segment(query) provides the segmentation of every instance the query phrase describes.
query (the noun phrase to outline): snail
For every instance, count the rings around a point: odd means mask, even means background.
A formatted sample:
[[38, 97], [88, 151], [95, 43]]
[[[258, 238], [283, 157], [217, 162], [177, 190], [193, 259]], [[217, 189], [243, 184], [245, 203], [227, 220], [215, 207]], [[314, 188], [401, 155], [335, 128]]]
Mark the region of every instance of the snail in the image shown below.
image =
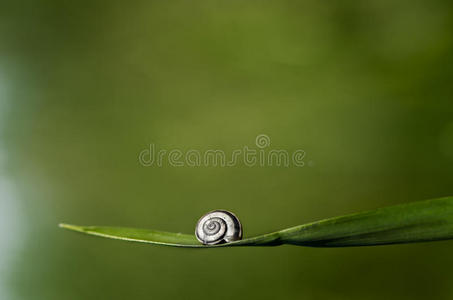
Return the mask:
[[196, 237], [200, 242], [206, 245], [212, 245], [226, 243], [242, 239], [242, 226], [238, 218], [231, 212], [224, 210], [214, 210], [202, 216], [197, 223], [195, 231]]

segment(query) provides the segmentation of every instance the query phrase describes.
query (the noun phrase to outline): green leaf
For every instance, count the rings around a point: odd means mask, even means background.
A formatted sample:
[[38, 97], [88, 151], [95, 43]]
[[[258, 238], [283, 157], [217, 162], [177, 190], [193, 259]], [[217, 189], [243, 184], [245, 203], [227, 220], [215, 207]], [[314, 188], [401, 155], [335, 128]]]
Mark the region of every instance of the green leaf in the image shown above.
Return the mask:
[[79, 226], [60, 223], [60, 227], [88, 234], [109, 238], [138, 242], [179, 247], [206, 248], [240, 246], [271, 246], [287, 244], [316, 247], [332, 247], [365, 246], [421, 242], [453, 239], [453, 197], [447, 197], [382, 208], [375, 210], [328, 219], [293, 227], [279, 231], [224, 244], [208, 246], [200, 244], [194, 235], [142, 229], [114, 227], [86, 226]]

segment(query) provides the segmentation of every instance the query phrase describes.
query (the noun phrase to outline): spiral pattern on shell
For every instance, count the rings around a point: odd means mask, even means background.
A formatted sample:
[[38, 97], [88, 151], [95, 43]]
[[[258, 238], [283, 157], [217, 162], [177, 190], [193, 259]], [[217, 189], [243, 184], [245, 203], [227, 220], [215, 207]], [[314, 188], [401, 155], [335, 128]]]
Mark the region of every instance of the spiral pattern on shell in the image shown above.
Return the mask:
[[208, 245], [220, 244], [234, 241], [242, 239], [242, 228], [241, 224], [236, 216], [232, 213], [228, 211], [222, 210], [216, 210], [208, 213], [201, 217], [197, 223], [195, 233], [198, 240], [202, 243]]

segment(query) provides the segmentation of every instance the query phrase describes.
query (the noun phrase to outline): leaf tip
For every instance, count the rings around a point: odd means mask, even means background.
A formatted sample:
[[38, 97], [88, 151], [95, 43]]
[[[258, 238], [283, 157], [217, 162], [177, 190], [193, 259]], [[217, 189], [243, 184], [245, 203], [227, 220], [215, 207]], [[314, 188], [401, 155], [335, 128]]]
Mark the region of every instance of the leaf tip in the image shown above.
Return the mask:
[[62, 228], [66, 229], [80, 232], [84, 232], [84, 231], [83, 227], [75, 225], [67, 224], [63, 223], [59, 223], [58, 225], [61, 229]]

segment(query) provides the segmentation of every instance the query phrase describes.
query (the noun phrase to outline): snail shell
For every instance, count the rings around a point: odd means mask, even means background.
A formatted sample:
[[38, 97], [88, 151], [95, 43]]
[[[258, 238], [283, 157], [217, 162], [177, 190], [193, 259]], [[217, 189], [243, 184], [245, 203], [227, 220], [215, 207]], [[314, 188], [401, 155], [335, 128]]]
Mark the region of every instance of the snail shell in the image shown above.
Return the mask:
[[195, 233], [198, 240], [203, 244], [210, 245], [226, 243], [242, 239], [242, 225], [236, 216], [231, 212], [224, 210], [215, 210], [208, 213], [201, 217], [197, 223]]

